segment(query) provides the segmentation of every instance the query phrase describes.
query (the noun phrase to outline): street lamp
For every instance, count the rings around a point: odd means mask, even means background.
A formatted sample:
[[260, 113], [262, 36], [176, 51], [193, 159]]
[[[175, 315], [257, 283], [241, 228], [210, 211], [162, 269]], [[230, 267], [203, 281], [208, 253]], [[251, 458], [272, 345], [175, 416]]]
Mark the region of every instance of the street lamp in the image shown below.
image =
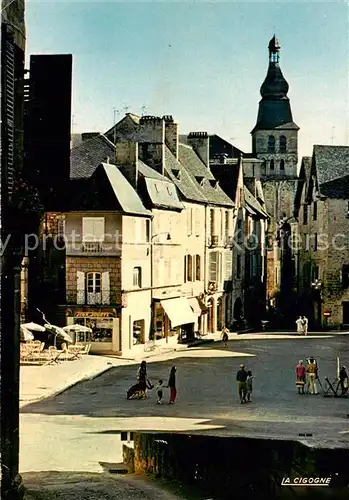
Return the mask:
[[323, 284], [322, 280], [318, 279], [315, 279], [311, 284], [311, 288], [315, 296], [316, 301], [317, 303], [317, 307], [318, 311], [317, 312], [318, 317], [318, 321], [320, 328], [322, 325], [321, 310], [322, 294]]
[[[151, 334], [153, 338], [154, 344], [155, 344], [156, 338], [156, 334], [155, 311], [155, 306], [153, 298], [153, 272], [154, 268], [153, 261], [153, 247], [154, 243], [153, 240], [157, 237], [166, 234], [167, 236], [166, 241], [170, 241], [171, 240], [171, 236], [169, 232], [161, 232], [151, 236], [150, 241], [150, 265], [151, 269], [150, 276], [151, 298], [151, 323], [150, 321]], [[166, 342], [168, 342], [167, 335], [166, 337]]]

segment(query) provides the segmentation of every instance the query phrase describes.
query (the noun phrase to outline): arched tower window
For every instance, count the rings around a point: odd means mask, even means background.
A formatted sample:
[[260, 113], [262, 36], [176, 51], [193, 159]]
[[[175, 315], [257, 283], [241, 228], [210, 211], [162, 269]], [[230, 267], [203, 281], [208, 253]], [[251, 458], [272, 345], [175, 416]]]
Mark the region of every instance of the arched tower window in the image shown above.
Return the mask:
[[280, 136], [279, 144], [280, 148], [280, 152], [286, 152], [287, 148], [287, 141], [286, 137], [282, 135], [283, 136]]
[[268, 138], [268, 152], [275, 152], [275, 137], [271, 135]]
[[271, 160], [270, 163], [270, 170], [274, 170], [274, 160]]
[[280, 161], [280, 170], [284, 170], [285, 168], [285, 162], [282, 158]]

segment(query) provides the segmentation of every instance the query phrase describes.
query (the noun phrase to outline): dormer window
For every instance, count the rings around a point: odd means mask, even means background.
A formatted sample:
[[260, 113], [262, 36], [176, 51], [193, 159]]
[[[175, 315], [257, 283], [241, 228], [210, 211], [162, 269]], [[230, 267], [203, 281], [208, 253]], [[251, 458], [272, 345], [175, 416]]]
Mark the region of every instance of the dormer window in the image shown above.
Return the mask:
[[198, 183], [202, 186], [203, 186], [203, 185], [205, 178], [201, 176], [196, 176], [196, 179]]
[[210, 179], [210, 184], [213, 188], [217, 188], [219, 184], [219, 181], [215, 179]]
[[282, 158], [280, 161], [280, 170], [285, 170], [285, 162]]
[[180, 180], [181, 176], [181, 171], [178, 169], [172, 169], [172, 171], [173, 175], [177, 178], [176, 179]]
[[274, 160], [271, 160], [270, 163], [270, 170], [274, 170]]

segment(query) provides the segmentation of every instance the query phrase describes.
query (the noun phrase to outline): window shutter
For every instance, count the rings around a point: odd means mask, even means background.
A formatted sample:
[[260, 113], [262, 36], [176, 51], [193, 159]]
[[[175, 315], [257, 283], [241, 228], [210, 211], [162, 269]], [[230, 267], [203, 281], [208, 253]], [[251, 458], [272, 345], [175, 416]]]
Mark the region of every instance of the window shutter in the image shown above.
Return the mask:
[[189, 256], [185, 255], [184, 258], [184, 283], [188, 282], [187, 281], [187, 257]]
[[83, 227], [83, 241], [104, 241], [105, 227], [105, 221], [104, 217], [95, 217], [97, 218], [89, 217], [83, 217], [82, 223]]
[[200, 225], [201, 227], [200, 220], [200, 211], [197, 207], [195, 210], [195, 235], [198, 236], [200, 235]]
[[232, 279], [232, 252], [229, 252], [225, 254], [225, 262], [224, 279], [228, 281]]
[[109, 272], [103, 272], [102, 275], [102, 304], [110, 304], [110, 283]]
[[77, 271], [77, 304], [84, 304], [85, 302], [85, 273], [80, 271]]
[[217, 281], [218, 276], [218, 252], [211, 252], [210, 255], [210, 261], [209, 276], [210, 276], [209, 280], [215, 282]]

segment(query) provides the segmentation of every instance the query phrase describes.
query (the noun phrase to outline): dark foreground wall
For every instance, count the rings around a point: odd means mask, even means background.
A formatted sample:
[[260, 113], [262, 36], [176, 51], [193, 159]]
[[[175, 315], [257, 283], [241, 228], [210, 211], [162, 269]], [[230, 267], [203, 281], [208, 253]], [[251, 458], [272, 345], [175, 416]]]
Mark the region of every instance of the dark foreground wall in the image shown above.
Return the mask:
[[[185, 484], [194, 485], [218, 499], [270, 499], [307, 498], [319, 500], [330, 498], [341, 500], [349, 498], [349, 450], [330, 450], [312, 449], [296, 441], [286, 441], [208, 436], [177, 434], [156, 434], [134, 433], [134, 450], [124, 447], [124, 460], [128, 465], [130, 472], [149, 472], [170, 479], [175, 479]], [[301, 477], [332, 477], [330, 487], [281, 487], [282, 479], [288, 477], [292, 478]]]

